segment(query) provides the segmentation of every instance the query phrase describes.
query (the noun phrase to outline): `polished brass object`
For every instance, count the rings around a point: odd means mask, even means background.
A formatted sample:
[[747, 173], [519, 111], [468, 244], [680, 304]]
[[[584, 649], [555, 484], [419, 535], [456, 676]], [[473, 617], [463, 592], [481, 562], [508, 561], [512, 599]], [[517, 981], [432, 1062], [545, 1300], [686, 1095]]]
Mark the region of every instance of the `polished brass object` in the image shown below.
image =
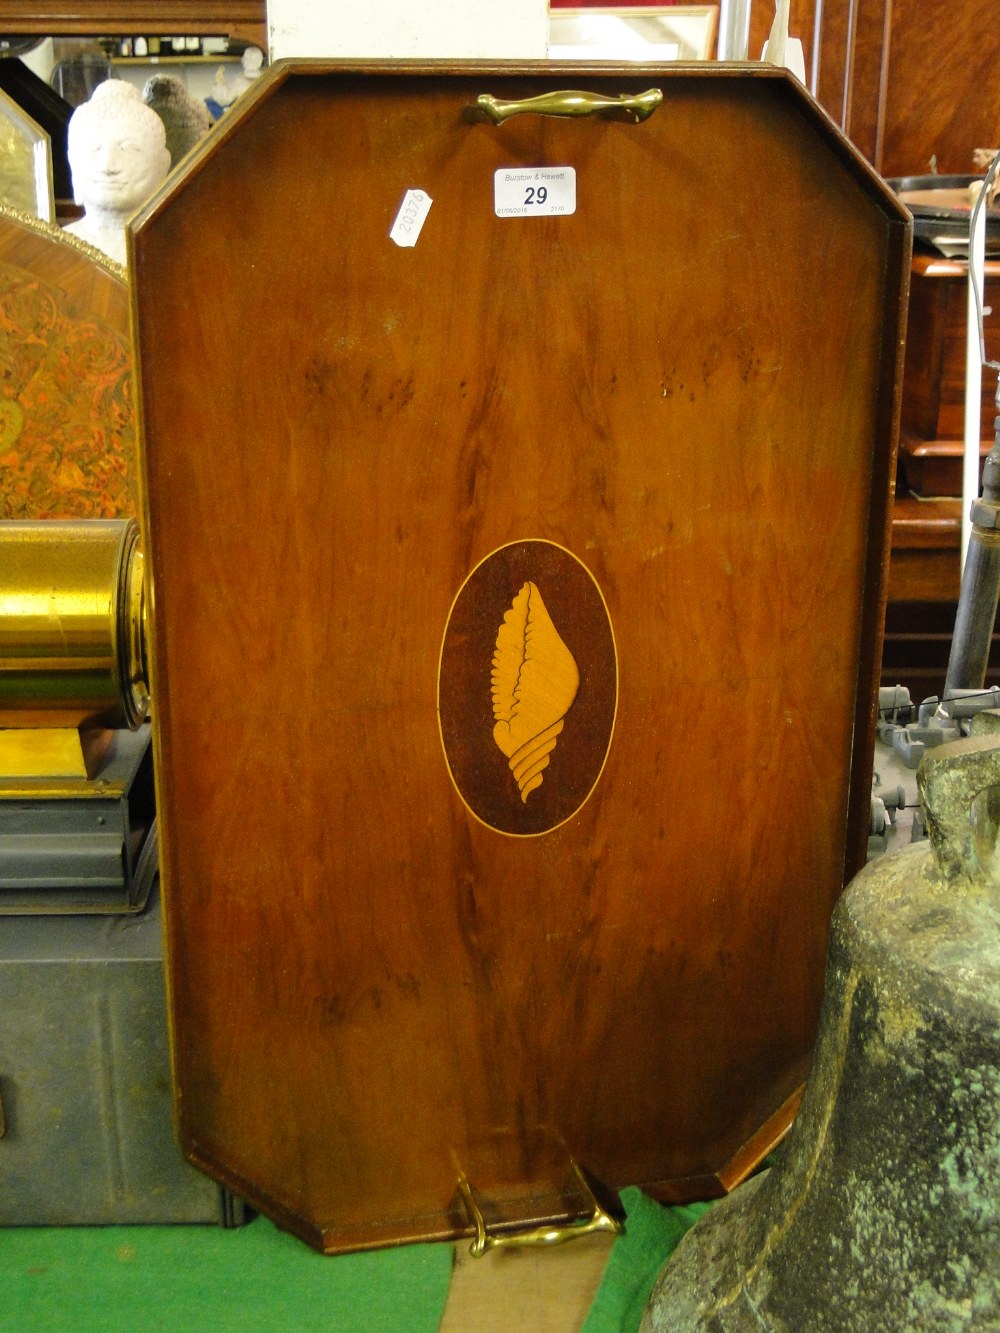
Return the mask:
[[0, 522], [0, 727], [43, 727], [140, 726], [148, 710], [144, 631], [145, 610], [139, 532], [134, 520]]
[[616, 1235], [624, 1232], [623, 1222], [603, 1208], [580, 1167], [573, 1161], [571, 1166], [582, 1193], [588, 1202], [589, 1215], [565, 1223], [542, 1225], [515, 1231], [491, 1232], [487, 1226], [474, 1191], [464, 1173], [459, 1174], [458, 1188], [475, 1231], [469, 1252], [474, 1257], [480, 1257], [489, 1250], [505, 1248], [547, 1248], [599, 1232], [605, 1232]]
[[88, 773], [79, 730], [75, 728], [31, 728], [0, 728], [0, 774], [3, 779], [20, 779], [44, 776], [60, 779], [87, 779]]
[[488, 94], [481, 94], [468, 109], [468, 118], [500, 125], [515, 115], [534, 114], [561, 117], [577, 117], [596, 116], [639, 123], [649, 118], [663, 100], [662, 90], [653, 87], [642, 94], [611, 97], [584, 91], [558, 91], [510, 102], [502, 102]]
[[119, 784], [101, 777], [108, 755], [114, 744], [116, 729], [86, 724], [79, 727], [50, 728], [42, 726], [0, 727], [0, 801], [26, 799], [39, 800], [75, 798], [92, 794], [106, 799]]
[[135, 720], [128, 723], [133, 729], [145, 720], [149, 710], [148, 665], [146, 650], [146, 630], [147, 612], [145, 592], [144, 558], [140, 542], [136, 541], [131, 548], [131, 556], [127, 565], [123, 602], [119, 622], [119, 631], [123, 638], [120, 642], [123, 698], [131, 701], [131, 711]]
[[128, 795], [128, 785], [121, 781], [102, 778], [45, 776], [25, 777], [8, 777], [0, 772], [0, 802], [16, 801], [105, 800], [121, 800]]

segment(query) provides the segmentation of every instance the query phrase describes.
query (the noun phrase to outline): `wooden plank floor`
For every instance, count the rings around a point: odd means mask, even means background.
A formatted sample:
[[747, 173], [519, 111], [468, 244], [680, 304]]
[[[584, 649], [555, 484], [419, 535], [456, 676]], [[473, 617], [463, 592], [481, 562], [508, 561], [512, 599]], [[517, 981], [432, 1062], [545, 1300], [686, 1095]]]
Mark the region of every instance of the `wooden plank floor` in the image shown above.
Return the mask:
[[614, 1238], [595, 1234], [546, 1251], [530, 1250], [493, 1250], [477, 1260], [469, 1256], [467, 1243], [457, 1245], [451, 1287], [440, 1329], [441, 1333], [508, 1333], [512, 1328], [524, 1333], [579, 1333], [601, 1281]]

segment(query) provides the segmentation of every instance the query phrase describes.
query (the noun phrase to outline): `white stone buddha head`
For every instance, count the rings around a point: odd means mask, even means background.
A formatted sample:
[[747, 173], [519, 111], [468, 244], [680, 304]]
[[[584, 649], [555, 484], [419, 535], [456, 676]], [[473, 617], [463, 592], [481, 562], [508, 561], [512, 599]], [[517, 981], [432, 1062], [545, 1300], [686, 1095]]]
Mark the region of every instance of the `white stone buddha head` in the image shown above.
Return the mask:
[[68, 153], [75, 195], [85, 208], [85, 216], [65, 229], [95, 245], [120, 263], [125, 264], [125, 224], [133, 212], [146, 201], [167, 175], [171, 165], [162, 119], [144, 103], [138, 89], [125, 81], [112, 79], [98, 85], [91, 98], [73, 113], [68, 128]]

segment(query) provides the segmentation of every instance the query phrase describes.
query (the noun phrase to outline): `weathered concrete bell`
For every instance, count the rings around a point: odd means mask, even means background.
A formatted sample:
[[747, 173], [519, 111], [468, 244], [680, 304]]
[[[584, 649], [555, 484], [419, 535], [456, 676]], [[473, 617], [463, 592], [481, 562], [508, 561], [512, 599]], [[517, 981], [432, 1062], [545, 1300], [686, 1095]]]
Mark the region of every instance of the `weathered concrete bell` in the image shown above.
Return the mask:
[[819, 1044], [801, 1111], [776, 1165], [712, 1209], [683, 1240], [655, 1286], [643, 1324], [644, 1333], [687, 1330], [867, 1333], [912, 1330], [1000, 1329], [1000, 845], [1000, 738], [993, 734], [945, 745], [924, 760], [918, 779], [927, 812], [931, 844], [918, 844], [870, 864], [845, 891], [833, 916]]

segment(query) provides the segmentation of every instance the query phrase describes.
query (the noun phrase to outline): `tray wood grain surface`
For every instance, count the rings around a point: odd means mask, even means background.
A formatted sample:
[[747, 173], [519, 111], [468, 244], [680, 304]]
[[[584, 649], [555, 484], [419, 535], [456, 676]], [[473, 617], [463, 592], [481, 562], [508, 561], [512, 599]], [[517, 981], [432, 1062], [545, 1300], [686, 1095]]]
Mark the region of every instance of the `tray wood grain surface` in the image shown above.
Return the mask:
[[[153, 568], [153, 664], [175, 1072], [182, 1138], [190, 1157], [320, 1249], [337, 1250], [468, 1232], [455, 1184], [464, 1172], [498, 1226], [578, 1212], [564, 1178], [568, 1155], [614, 1187], [643, 1182], [666, 1199], [702, 1195], [731, 1185], [778, 1136], [807, 1069], [821, 995], [828, 915], [865, 842], [909, 232], [903, 213], [802, 92], [785, 76], [669, 68], [371, 68], [307, 64], [277, 68], [138, 220], [131, 239], [143, 406], [146, 541]], [[662, 87], [664, 104], [644, 123], [521, 115], [501, 126], [469, 123], [464, 110], [482, 92], [513, 99], [567, 87], [613, 95]], [[562, 722], [538, 785], [524, 797], [496, 733], [509, 637], [520, 633], [525, 665], [519, 705]], [[575, 167], [577, 209], [569, 216], [496, 217], [495, 172]], [[433, 200], [414, 248], [388, 239], [408, 189]]]

